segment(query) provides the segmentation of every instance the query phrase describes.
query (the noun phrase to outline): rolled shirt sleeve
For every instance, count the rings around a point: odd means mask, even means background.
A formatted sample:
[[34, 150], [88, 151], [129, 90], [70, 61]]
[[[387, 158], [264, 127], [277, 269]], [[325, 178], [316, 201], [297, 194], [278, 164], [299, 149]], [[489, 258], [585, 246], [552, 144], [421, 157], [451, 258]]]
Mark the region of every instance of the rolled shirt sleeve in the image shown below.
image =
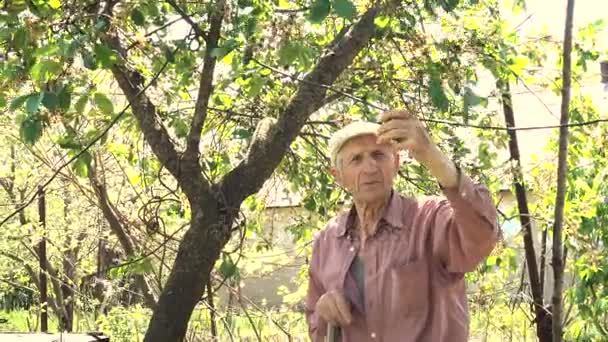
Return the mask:
[[430, 204], [431, 219], [429, 221], [433, 253], [440, 261], [446, 270], [451, 273], [463, 273], [473, 271], [482, 260], [489, 255], [497, 243], [498, 237], [497, 212], [488, 190], [485, 186], [473, 183], [471, 179], [459, 171], [459, 179], [457, 187], [443, 188], [445, 198], [433, 199]]

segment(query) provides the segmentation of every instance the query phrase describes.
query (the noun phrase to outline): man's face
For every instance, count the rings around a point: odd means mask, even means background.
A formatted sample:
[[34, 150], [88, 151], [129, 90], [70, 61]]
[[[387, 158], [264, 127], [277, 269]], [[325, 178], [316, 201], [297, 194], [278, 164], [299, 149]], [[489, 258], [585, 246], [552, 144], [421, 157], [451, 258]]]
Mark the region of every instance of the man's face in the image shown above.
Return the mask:
[[349, 191], [355, 200], [367, 203], [372, 203], [384, 200], [391, 190], [393, 185], [393, 181], [399, 166], [399, 159], [398, 155], [390, 144], [377, 144], [375, 135], [365, 135], [353, 138], [346, 143], [339, 152], [337, 158], [337, 166], [331, 170], [338, 183], [343, 187]]

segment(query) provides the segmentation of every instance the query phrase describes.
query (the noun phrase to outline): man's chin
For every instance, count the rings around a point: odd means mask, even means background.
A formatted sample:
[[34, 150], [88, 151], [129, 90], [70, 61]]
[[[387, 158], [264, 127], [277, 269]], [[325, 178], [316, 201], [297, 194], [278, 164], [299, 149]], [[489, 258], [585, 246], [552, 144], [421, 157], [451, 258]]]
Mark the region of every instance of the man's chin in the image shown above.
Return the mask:
[[379, 203], [385, 200], [386, 198], [390, 193], [390, 191], [377, 190], [379, 191], [368, 192], [360, 194], [357, 197], [357, 201], [360, 202], [371, 204]]

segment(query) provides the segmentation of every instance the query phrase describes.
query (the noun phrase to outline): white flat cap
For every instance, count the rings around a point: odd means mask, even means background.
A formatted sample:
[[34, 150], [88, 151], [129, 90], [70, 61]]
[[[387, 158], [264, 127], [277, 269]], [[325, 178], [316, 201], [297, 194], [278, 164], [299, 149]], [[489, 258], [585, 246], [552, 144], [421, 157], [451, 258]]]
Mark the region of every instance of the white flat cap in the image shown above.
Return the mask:
[[334, 133], [330, 139], [328, 146], [329, 146], [329, 150], [332, 166], [337, 166], [337, 155], [346, 142], [356, 137], [364, 135], [376, 135], [380, 125], [375, 123], [363, 121], [356, 121], [347, 125]]

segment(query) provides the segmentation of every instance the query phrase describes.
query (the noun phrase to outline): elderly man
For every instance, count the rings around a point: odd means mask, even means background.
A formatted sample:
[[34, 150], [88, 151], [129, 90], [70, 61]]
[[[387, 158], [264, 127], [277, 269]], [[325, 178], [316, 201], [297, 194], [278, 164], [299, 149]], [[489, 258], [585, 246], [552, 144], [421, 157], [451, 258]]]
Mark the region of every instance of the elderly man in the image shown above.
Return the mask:
[[[496, 210], [485, 187], [473, 184], [436, 146], [419, 120], [403, 111], [392, 111], [381, 114], [381, 125], [367, 122], [355, 122], [335, 133], [330, 142], [332, 173], [337, 183], [351, 194], [353, 201], [352, 209], [339, 215], [315, 238], [310, 266], [306, 310], [310, 336], [314, 342], [322, 341], [336, 330], [335, 341], [465, 342], [468, 337], [468, 313], [464, 279], [464, 274], [473, 270], [493, 249], [497, 240]], [[416, 199], [401, 196], [393, 190], [393, 182], [400, 165], [398, 151], [403, 149], [409, 151], [410, 155], [427, 168], [440, 184], [445, 197]]]

